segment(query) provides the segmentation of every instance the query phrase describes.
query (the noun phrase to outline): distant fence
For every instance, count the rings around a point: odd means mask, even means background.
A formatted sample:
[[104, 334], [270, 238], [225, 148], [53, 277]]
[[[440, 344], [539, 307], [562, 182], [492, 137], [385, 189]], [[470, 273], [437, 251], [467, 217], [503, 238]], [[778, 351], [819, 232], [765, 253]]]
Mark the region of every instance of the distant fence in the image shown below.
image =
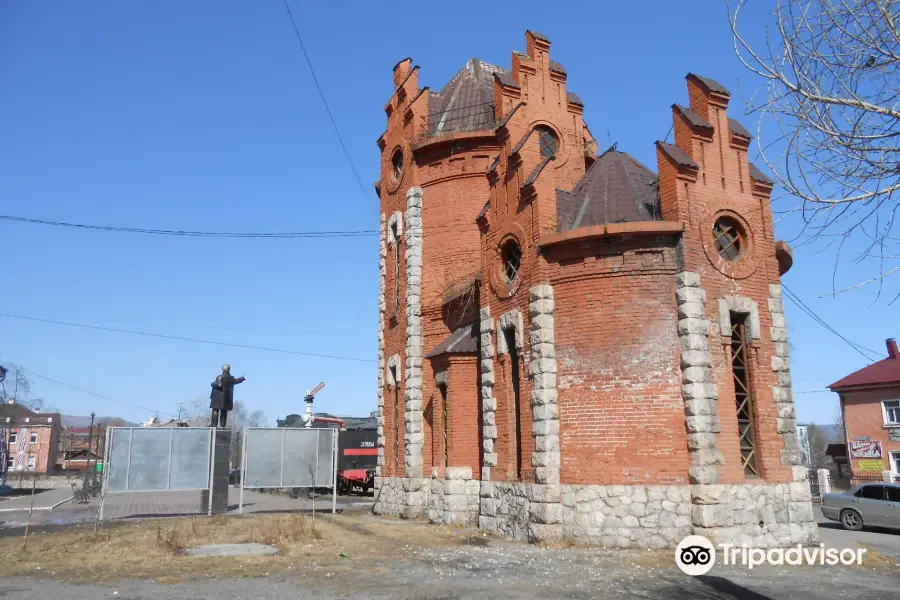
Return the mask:
[[860, 485], [871, 483], [883, 483], [891, 479], [897, 481], [897, 477], [881, 473], [857, 473], [850, 476], [840, 477], [832, 471], [824, 469], [807, 468], [807, 480], [809, 484], [812, 502], [821, 504], [823, 493], [840, 493], [848, 491]]
[[16, 471], [11, 471], [8, 475], [7, 486], [17, 489], [29, 489], [33, 487], [37, 489], [45, 489], [68, 488], [73, 483], [80, 485], [84, 480], [84, 474], [68, 474], [24, 473]]

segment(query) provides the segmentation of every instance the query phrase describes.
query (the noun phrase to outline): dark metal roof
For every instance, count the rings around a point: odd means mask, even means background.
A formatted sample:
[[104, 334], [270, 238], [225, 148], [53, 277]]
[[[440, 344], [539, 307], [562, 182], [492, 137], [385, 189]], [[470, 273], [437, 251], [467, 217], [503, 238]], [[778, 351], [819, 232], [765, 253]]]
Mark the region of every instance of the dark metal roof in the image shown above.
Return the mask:
[[431, 358], [447, 353], [457, 354], [462, 353], [474, 353], [478, 351], [478, 333], [477, 323], [473, 322], [454, 331], [436, 346], [426, 357]]
[[751, 133], [738, 121], [730, 117], [728, 120], [730, 130], [737, 135], [748, 139], [752, 139]]
[[709, 129], [713, 129], [712, 125], [703, 117], [689, 108], [674, 103], [673, 107], [678, 111], [695, 127]]
[[674, 145], [659, 141], [655, 143], [666, 155], [678, 164], [682, 166], [686, 166], [694, 168], [699, 168], [698, 163], [683, 150], [679, 147]]
[[509, 155], [514, 155], [518, 153], [524, 146], [527, 141], [534, 131], [534, 129], [529, 130], [511, 150]]
[[556, 61], [551, 60], [550, 63], [550, 69], [561, 73], [567, 73], [567, 72], [564, 66], [560, 63]]
[[476, 220], [478, 220], [485, 217], [490, 207], [490, 200], [488, 200], [476, 218]]
[[721, 84], [714, 80], [691, 73], [689, 73], [685, 78], [694, 78], [697, 80], [709, 90], [715, 92], [728, 95], [730, 96], [730, 91]]
[[544, 41], [549, 43], [550, 41], [549, 37], [544, 34], [538, 32], [533, 30], [528, 30], [528, 32], [532, 34], [535, 38], [540, 39]]
[[402, 63], [406, 61], [412, 61], [411, 57], [406, 57], [400, 60], [394, 65], [393, 70], [397, 70], [395, 69]]
[[504, 71], [500, 72], [496, 72], [494, 75], [500, 82], [503, 85], [508, 87], [519, 88], [520, 86], [511, 73]]
[[749, 163], [749, 169], [751, 178], [756, 181], [769, 184], [774, 184], [773, 180], [767, 176], [753, 163]]
[[429, 137], [444, 133], [456, 131], [473, 131], [493, 128], [496, 119], [492, 75], [505, 72], [502, 68], [472, 58], [439, 92], [431, 93], [429, 100]]
[[500, 130], [499, 129], [505, 126], [518, 109], [526, 103], [524, 102], [518, 102], [498, 123], [496, 129]]
[[841, 458], [846, 459], [847, 457], [847, 451], [846, 444], [842, 443], [832, 443], [827, 445], [825, 454], [835, 459]]
[[419, 65], [414, 65], [407, 74], [403, 81], [398, 85], [398, 89], [402, 88], [405, 83], [409, 80], [413, 73], [419, 69]]
[[524, 182], [522, 187], [526, 187], [534, 184], [534, 183], [538, 177], [544, 169], [555, 157], [553, 156], [547, 156], [539, 163], [528, 177]]
[[565, 232], [576, 228], [614, 223], [661, 220], [658, 192], [658, 179], [656, 174], [627, 153], [610, 150], [599, 157], [586, 172], [584, 176], [571, 192], [557, 190], [557, 207], [558, 231]]
[[584, 103], [580, 96], [572, 92], [567, 92], [567, 101], [577, 105], [584, 106]]

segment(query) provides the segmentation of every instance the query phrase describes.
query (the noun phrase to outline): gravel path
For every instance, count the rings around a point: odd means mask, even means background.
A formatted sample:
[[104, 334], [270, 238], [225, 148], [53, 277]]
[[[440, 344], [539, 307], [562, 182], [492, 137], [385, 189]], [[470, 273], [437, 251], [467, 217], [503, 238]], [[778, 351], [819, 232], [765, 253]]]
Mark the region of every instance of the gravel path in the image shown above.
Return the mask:
[[600, 598], [609, 599], [664, 599], [668, 598], [766, 600], [840, 599], [896, 600], [900, 586], [900, 570], [867, 571], [851, 567], [766, 567], [750, 571], [718, 566], [705, 577], [691, 578], [672, 568], [642, 567], [627, 561], [613, 551], [581, 550], [554, 550], [525, 547], [474, 547], [427, 550], [402, 560], [358, 561], [351, 559], [337, 567], [318, 567], [292, 578], [272, 577], [226, 581], [213, 580], [171, 584], [126, 580], [113, 585], [72, 585], [32, 579], [0, 579], [0, 598], [7, 600], [96, 600], [101, 597], [122, 600], [240, 600], [356, 598], [362, 600], [424, 600]]

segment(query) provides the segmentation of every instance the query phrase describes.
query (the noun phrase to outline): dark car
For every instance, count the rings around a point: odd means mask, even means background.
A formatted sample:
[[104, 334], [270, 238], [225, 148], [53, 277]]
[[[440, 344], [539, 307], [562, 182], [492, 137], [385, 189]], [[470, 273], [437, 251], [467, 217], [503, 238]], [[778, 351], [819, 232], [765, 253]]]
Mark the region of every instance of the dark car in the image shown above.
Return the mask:
[[845, 529], [858, 531], [868, 526], [900, 529], [900, 485], [891, 483], [874, 483], [861, 485], [842, 493], [828, 493], [823, 495], [821, 509], [824, 516], [830, 520], [839, 521]]

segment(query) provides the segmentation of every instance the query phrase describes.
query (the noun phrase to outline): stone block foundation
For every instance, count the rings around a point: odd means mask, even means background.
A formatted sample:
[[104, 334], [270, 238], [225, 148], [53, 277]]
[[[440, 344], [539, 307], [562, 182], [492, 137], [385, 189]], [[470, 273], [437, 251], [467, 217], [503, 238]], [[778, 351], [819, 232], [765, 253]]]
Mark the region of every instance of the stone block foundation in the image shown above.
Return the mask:
[[430, 522], [442, 524], [475, 524], [488, 533], [529, 542], [568, 540], [587, 545], [623, 548], [673, 548], [687, 535], [702, 535], [717, 543], [729, 543], [745, 547], [774, 548], [818, 543], [818, 534], [804, 469], [797, 467], [793, 482], [778, 484], [694, 485], [611, 485], [533, 484], [455, 479], [467, 475], [451, 471], [445, 479], [383, 479], [374, 514], [412, 518], [427, 517]]

